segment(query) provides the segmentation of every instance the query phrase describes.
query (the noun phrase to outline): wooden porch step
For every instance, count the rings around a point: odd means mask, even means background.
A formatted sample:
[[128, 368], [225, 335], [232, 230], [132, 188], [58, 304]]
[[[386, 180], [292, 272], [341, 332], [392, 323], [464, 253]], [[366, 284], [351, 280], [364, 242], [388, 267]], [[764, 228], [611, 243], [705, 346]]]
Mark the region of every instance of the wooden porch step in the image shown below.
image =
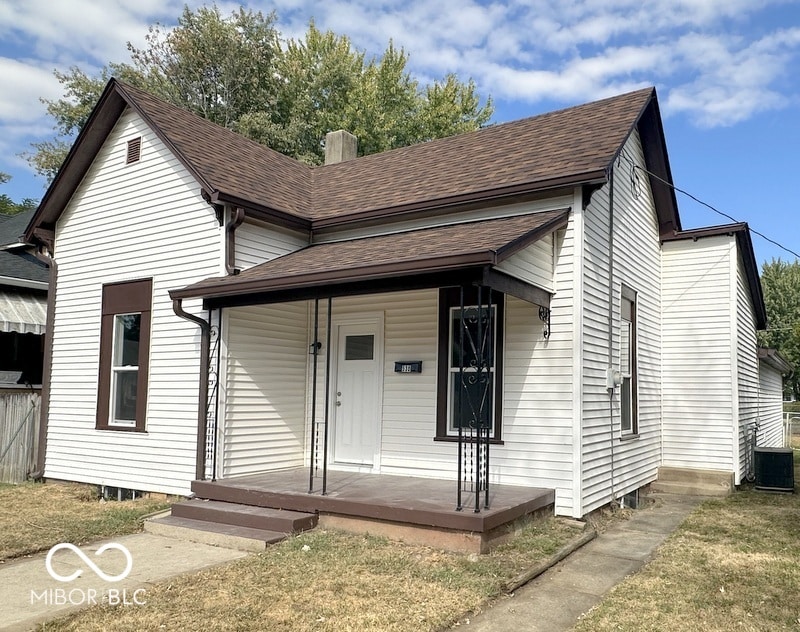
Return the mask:
[[261, 552], [269, 545], [287, 539], [288, 533], [204, 521], [167, 515], [145, 521], [144, 526], [145, 531], [153, 534], [216, 546], [251, 552]]
[[195, 499], [172, 505], [171, 515], [175, 517], [208, 522], [290, 534], [297, 533], [311, 529], [317, 524], [317, 514], [308, 513], [211, 500]]

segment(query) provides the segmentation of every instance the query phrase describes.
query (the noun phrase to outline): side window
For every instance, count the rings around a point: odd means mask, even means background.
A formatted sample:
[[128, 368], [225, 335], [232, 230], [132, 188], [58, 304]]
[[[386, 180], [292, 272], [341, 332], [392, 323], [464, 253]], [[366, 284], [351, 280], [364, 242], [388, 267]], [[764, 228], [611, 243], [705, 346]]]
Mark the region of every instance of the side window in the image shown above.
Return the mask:
[[636, 293], [623, 285], [622, 291], [620, 312], [620, 364], [619, 368], [622, 380], [620, 390], [621, 422], [621, 431], [622, 435], [638, 434], [637, 339], [637, 310]]
[[489, 428], [491, 438], [499, 440], [501, 436], [503, 306], [503, 295], [496, 291], [492, 293], [492, 304], [488, 305], [489, 288], [482, 290], [480, 307], [475, 287], [465, 292], [462, 312], [460, 288], [448, 288], [440, 290], [437, 419], [437, 438], [457, 437], [459, 428], [468, 429], [478, 427]]
[[100, 360], [96, 428], [101, 429], [145, 431], [152, 293], [152, 279], [103, 285], [101, 329]]

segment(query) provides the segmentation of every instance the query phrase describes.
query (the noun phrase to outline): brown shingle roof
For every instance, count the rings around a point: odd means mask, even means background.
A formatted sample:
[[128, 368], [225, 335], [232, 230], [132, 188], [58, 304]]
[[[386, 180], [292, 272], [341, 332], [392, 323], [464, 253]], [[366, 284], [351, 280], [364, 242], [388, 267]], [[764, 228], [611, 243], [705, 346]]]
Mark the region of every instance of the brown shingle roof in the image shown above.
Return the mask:
[[119, 86], [138, 110], [187, 161], [210, 190], [317, 221], [465, 196], [487, 194], [505, 189], [539, 185], [558, 180], [573, 183], [602, 176], [654, 94], [650, 88], [575, 107], [494, 126], [473, 132], [372, 155], [339, 164], [312, 168], [121, 82]]
[[173, 298], [216, 297], [292, 289], [336, 282], [350, 282], [422, 273], [437, 272], [465, 267], [497, 264], [526, 245], [566, 224], [569, 210], [556, 210], [519, 216], [479, 221], [329, 243], [316, 244], [248, 269], [235, 276], [206, 279], [188, 287], [171, 293]]
[[477, 131], [369, 156], [338, 164], [315, 168], [313, 219], [320, 220], [473, 194], [477, 196], [499, 190], [559, 181], [572, 184], [602, 176], [655, 93], [649, 88], [604, 100], [482, 129]]
[[[195, 177], [211, 202], [230, 202], [256, 214], [300, 228], [321, 228], [340, 222], [460, 204], [483, 203], [495, 198], [532, 193], [550, 188], [603, 180], [608, 166], [645, 112], [658, 119], [654, 89], [650, 88], [477, 131], [327, 166], [310, 167], [112, 78], [27, 230], [30, 239], [35, 228], [51, 230], [125, 107], [134, 107]], [[674, 205], [667, 199], [667, 219], [674, 214]]]

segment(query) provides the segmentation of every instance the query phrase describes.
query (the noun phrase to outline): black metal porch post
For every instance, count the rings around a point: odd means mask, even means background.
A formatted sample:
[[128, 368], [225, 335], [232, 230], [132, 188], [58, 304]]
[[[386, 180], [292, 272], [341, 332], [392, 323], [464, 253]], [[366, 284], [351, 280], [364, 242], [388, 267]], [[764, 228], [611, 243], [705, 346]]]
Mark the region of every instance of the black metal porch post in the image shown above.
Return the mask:
[[477, 340], [476, 353], [478, 395], [477, 410], [473, 420], [475, 427], [475, 455], [474, 488], [475, 502], [474, 513], [480, 513], [481, 452], [481, 441], [485, 401], [482, 378], [485, 370], [484, 351], [483, 325], [482, 313], [483, 307], [482, 286], [478, 284], [477, 291]]
[[331, 360], [331, 342], [332, 334], [331, 330], [332, 322], [332, 297], [328, 297], [327, 314], [326, 345], [326, 366], [325, 389], [324, 437], [323, 448], [323, 472], [322, 495], [325, 495], [327, 490], [327, 471], [329, 428], [330, 402], [330, 382]]
[[313, 483], [315, 468], [317, 461], [317, 453], [318, 437], [316, 417], [317, 382], [318, 362], [318, 354], [319, 346], [318, 339], [319, 317], [319, 297], [314, 300], [314, 324], [312, 350], [313, 357], [312, 384], [311, 421], [309, 487], [308, 493], [313, 493]]
[[[218, 443], [219, 433], [218, 429], [219, 415], [219, 381], [221, 373], [222, 333], [222, 306], [218, 310], [217, 336], [216, 347], [216, 374], [214, 395], [214, 419], [213, 421], [212, 460], [211, 481], [216, 481], [218, 454]], [[209, 322], [211, 322], [211, 313], [209, 310]], [[226, 419], [223, 418], [223, 424]]]
[[[490, 431], [492, 424], [493, 415], [495, 408], [494, 397], [496, 394], [494, 391], [494, 380], [490, 383], [488, 379], [491, 375], [491, 366], [496, 362], [495, 333], [496, 333], [492, 307], [493, 291], [489, 286], [487, 303], [488, 307], [488, 342], [489, 364], [487, 364], [487, 386], [491, 395], [488, 401], [489, 405], [489, 409], [487, 415], [487, 423], [485, 429], [485, 440], [484, 479], [485, 489], [484, 508], [489, 510], [489, 464], [490, 442]], [[495, 375], [497, 370], [495, 366]]]
[[[462, 483], [463, 436], [462, 411], [464, 365], [464, 286], [460, 286], [459, 339], [460, 350], [459, 353], [459, 382], [455, 390], [455, 419], [458, 427], [457, 484], [457, 511], [463, 510], [462, 497]], [[449, 426], [449, 420], [447, 422]]]

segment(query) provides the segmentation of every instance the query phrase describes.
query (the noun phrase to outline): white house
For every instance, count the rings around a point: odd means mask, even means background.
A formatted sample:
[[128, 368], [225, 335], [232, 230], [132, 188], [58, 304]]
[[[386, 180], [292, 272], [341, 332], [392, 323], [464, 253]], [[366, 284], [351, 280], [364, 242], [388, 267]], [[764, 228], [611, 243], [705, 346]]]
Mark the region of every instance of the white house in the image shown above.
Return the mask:
[[778, 419], [758, 413], [779, 394], [760, 370], [755, 334], [767, 321], [748, 228], [743, 224], [682, 231], [654, 88], [418, 145], [356, 159], [348, 134], [329, 136], [327, 147], [343, 153], [322, 167], [304, 165], [112, 79], [27, 230], [27, 237], [52, 253], [54, 315], [46, 371], [44, 476], [138, 490], [204, 495], [204, 482], [278, 481], [293, 471], [309, 482], [304, 497], [321, 499], [325, 478], [449, 481], [445, 512], [466, 505], [486, 514], [491, 494], [528, 488], [547, 491], [557, 514], [580, 516], [657, 480], [660, 467], [713, 470], [736, 485], [744, 474], [743, 437], [748, 423], [761, 419], [760, 442], [779, 445]]

